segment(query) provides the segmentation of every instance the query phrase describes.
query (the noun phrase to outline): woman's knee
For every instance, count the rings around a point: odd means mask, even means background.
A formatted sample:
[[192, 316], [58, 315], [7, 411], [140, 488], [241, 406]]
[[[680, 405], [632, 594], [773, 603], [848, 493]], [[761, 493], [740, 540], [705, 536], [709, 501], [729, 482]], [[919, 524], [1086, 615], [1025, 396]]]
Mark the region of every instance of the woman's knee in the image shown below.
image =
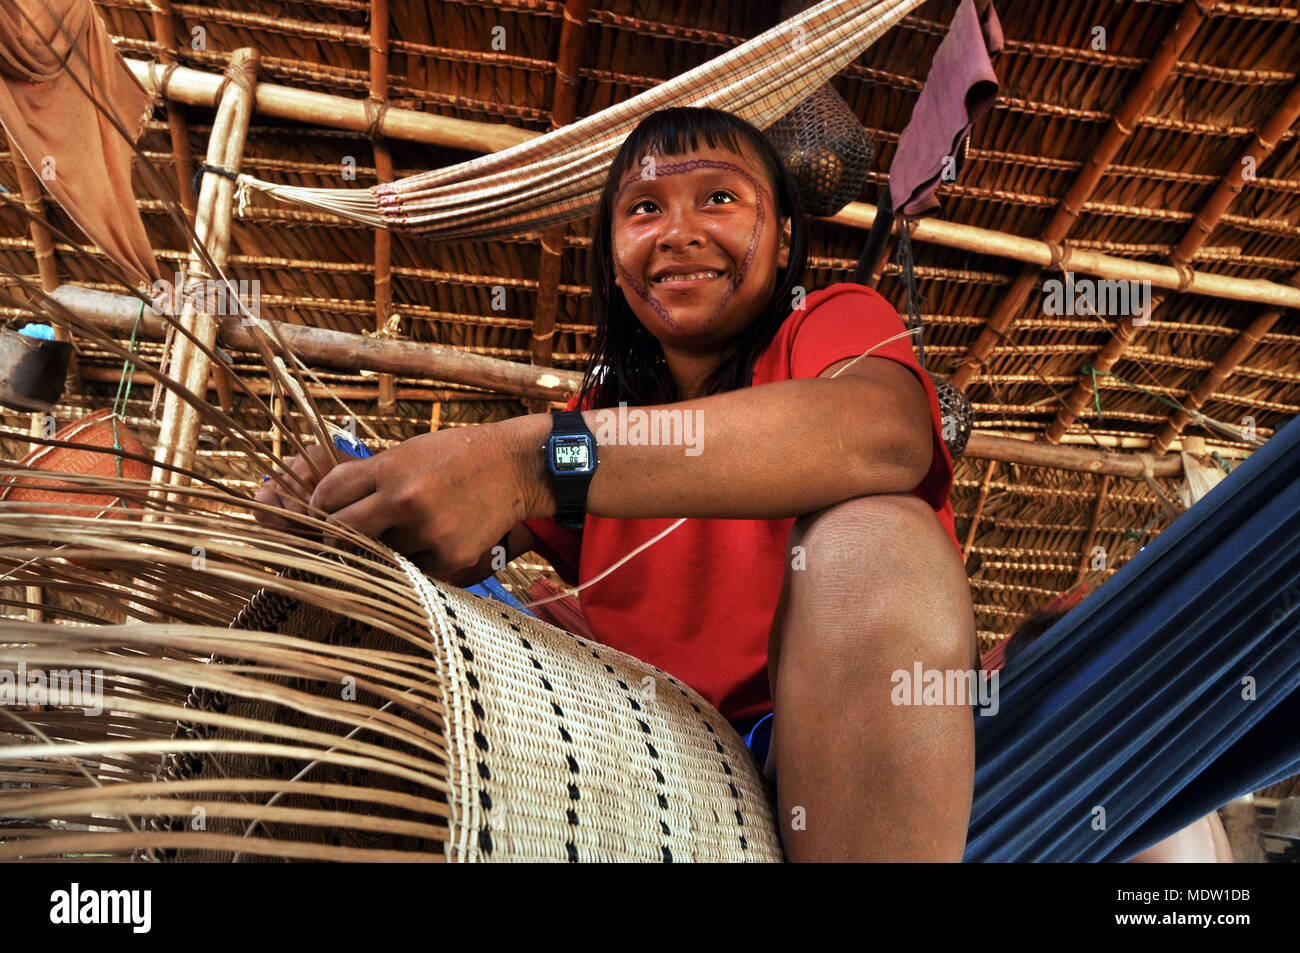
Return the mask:
[[[974, 618], [966, 572], [950, 537], [927, 502], [909, 494], [882, 494], [846, 500], [800, 518], [790, 534], [792, 556], [781, 603], [796, 615], [810, 610], [817, 619], [832, 615], [845, 621], [835, 625], [816, 625], [816, 649], [837, 654], [852, 644], [860, 652], [864, 633], [909, 643], [912, 650], [924, 649], [927, 656], [965, 666], [973, 650]], [[898, 640], [905, 631], [910, 638]]]
[[926, 502], [911, 494], [878, 494], [851, 498], [797, 518], [790, 535], [791, 549], [799, 545], [806, 562], [821, 556], [826, 568], [838, 567], [852, 571], [886, 571], [889, 566], [912, 560], [933, 559], [933, 551], [945, 546], [956, 556], [952, 543], [934, 511]]

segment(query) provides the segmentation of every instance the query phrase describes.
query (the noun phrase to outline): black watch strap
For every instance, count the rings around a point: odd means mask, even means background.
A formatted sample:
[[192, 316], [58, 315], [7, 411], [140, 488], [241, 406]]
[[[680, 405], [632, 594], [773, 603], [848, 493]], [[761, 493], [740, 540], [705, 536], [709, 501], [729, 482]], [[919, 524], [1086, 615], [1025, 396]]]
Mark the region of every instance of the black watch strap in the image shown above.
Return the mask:
[[[554, 478], [553, 482], [557, 503], [556, 523], [566, 529], [581, 530], [585, 523], [587, 497], [592, 473], [564, 478]], [[563, 411], [553, 410], [552, 436], [581, 435], [591, 435], [580, 411]]]

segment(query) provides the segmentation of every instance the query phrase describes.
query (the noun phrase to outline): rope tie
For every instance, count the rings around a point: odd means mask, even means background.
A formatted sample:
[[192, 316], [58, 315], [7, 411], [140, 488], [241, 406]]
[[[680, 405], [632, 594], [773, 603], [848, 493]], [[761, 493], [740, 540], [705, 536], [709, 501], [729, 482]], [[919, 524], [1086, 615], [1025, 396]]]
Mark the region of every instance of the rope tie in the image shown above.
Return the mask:
[[1091, 373], [1095, 407], [1099, 423], [1103, 420], [1099, 394], [1099, 385], [1097, 377], [1098, 373], [1097, 369], [1093, 365], [1089, 364], [1082, 369]]
[[198, 166], [192, 181], [192, 185], [195, 195], [199, 193], [201, 186], [201, 180], [205, 173], [209, 173], [221, 176], [230, 180], [238, 185], [240, 180], [239, 174], [227, 168], [214, 165], [204, 162]]
[[227, 84], [232, 83], [251, 98], [253, 93], [253, 83], [247, 72], [231, 63], [224, 71], [224, 78], [218, 90], [217, 104], [219, 103], [226, 90]]
[[376, 101], [373, 97], [363, 100], [367, 124], [365, 134], [371, 141], [380, 136], [380, 127], [392, 103], [388, 100]]
[[1068, 240], [1061, 243], [1045, 240], [1051, 256], [1048, 266], [1049, 270], [1062, 272], [1064, 274], [1068, 272], [1072, 249]]
[[404, 339], [400, 329], [402, 318], [399, 312], [393, 311], [386, 320], [382, 328], [374, 331], [363, 331], [364, 336], [374, 338], [396, 340]]
[[1138, 452], [1136, 454], [1143, 466], [1142, 478], [1156, 496], [1165, 512], [1171, 521], [1176, 520], [1186, 509], [1168, 498], [1154, 478], [1154, 456], [1148, 452]]
[[1171, 256], [1169, 260], [1173, 268], [1177, 271], [1179, 279], [1177, 290], [1180, 293], [1186, 293], [1192, 286], [1194, 279], [1194, 274], [1193, 270], [1188, 263], [1178, 258]]
[[242, 173], [236, 177], [236, 191], [235, 195], [236, 209], [236, 215], [241, 218], [245, 217], [246, 212], [251, 201], [252, 182], [256, 181], [250, 176]]

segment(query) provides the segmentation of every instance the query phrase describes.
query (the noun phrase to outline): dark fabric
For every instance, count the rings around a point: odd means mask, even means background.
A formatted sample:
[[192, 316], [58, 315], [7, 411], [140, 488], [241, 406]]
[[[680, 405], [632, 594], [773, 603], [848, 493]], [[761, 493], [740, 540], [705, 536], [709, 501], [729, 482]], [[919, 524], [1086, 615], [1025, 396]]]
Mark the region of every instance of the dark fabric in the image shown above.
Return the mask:
[[991, 61], [1001, 52], [1004, 44], [1000, 23], [991, 1], [983, 19], [977, 13], [975, 0], [963, 0], [953, 17], [948, 31], [934, 56], [931, 67], [890, 166], [889, 188], [896, 217], [912, 219], [935, 212], [940, 206], [934, 194], [944, 170], [946, 156], [958, 161], [959, 148], [973, 124], [990, 108], [998, 95], [999, 83]]
[[[1123, 861], [1242, 794], [1300, 772], [1300, 421], [1294, 419], [1079, 606], [1038, 639], [1003, 672], [998, 715], [976, 718], [977, 766], [967, 861]], [[1105, 829], [1094, 829], [1095, 808], [1105, 809]], [[1254, 700], [1242, 698], [1247, 676], [1254, 679]]]

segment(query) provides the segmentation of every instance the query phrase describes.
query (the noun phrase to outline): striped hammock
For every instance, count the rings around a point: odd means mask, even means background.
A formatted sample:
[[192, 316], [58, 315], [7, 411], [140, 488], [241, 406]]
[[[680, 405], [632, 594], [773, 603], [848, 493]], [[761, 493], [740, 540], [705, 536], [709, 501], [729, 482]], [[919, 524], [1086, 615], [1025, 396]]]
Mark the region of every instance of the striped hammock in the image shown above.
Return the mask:
[[659, 109], [681, 106], [712, 107], [731, 112], [764, 129], [833, 77], [923, 0], [825, 0], [732, 50], [637, 96], [553, 132], [505, 150], [453, 166], [365, 189], [306, 188], [277, 185], [244, 174], [239, 177], [240, 210], [247, 206], [249, 190], [263, 191], [283, 202], [320, 209], [362, 223], [448, 238], [482, 238], [512, 235], [587, 216], [595, 210], [604, 176], [621, 142], [645, 116]]

